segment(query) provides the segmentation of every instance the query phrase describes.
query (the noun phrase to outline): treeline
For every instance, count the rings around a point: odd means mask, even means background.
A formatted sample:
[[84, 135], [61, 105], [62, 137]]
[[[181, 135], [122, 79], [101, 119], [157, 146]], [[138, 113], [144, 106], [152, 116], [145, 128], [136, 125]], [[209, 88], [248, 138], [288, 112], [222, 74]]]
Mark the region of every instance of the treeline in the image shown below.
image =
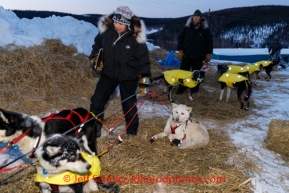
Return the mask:
[[[277, 37], [283, 46], [284, 47], [289, 47], [289, 39], [288, 35], [289, 29], [289, 6], [255, 6], [253, 7], [248, 7], [234, 8], [211, 12], [206, 12], [203, 14], [209, 23], [209, 27], [214, 37], [214, 48], [265, 48], [271, 43], [274, 37]], [[165, 24], [162, 30], [148, 36], [149, 38], [154, 40], [154, 43], [169, 50], [176, 48], [178, 33], [185, 25], [190, 16], [186, 17], [176, 18]]]
[[[263, 48], [269, 45], [274, 37], [278, 37], [279, 40], [284, 47], [289, 47], [289, 34], [288, 36], [289, 28], [289, 6], [275, 6], [262, 6], [244, 7], [227, 9], [211, 12], [202, 13], [209, 23], [209, 27], [213, 34], [214, 38], [214, 48]], [[177, 39], [180, 29], [182, 29], [190, 16], [177, 18], [142, 18], [145, 22], [148, 29], [155, 28], [162, 28], [162, 30], [148, 35], [148, 38], [155, 44], [167, 50], [176, 49]], [[99, 19], [102, 15], [96, 14], [77, 15], [65, 13], [46, 11], [33, 11], [13, 10], [19, 18], [26, 18], [30, 19], [34, 17], [38, 17], [42, 18], [49, 17], [53, 15], [58, 16], [70, 16], [79, 20], [83, 20], [91, 23], [96, 26]]]

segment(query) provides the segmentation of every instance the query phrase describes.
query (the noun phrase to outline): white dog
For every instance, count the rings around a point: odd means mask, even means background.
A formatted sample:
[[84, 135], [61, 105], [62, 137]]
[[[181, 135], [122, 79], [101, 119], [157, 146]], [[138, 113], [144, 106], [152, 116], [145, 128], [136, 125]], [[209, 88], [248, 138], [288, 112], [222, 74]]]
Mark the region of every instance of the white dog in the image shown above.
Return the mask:
[[181, 149], [193, 149], [207, 145], [209, 141], [209, 135], [207, 129], [203, 126], [198, 123], [195, 123], [190, 120], [190, 114], [192, 110], [192, 108], [182, 104], [177, 105], [179, 104], [172, 103], [172, 107], [173, 107], [172, 113], [167, 121], [166, 125], [163, 132], [153, 136], [151, 140], [149, 141], [152, 143], [158, 139], [167, 136], [173, 144], [177, 145]]

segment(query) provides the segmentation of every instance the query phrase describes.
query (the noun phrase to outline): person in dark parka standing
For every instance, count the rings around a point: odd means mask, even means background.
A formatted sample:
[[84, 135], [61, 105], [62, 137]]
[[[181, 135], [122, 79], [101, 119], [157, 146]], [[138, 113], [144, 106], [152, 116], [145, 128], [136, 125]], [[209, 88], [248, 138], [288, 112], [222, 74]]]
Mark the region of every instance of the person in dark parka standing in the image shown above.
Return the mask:
[[[139, 121], [137, 113], [137, 106], [133, 106], [137, 103], [136, 91], [138, 86], [139, 78], [142, 77], [150, 76], [150, 72], [149, 51], [146, 44], [146, 28], [144, 22], [134, 15], [132, 11], [126, 6], [120, 6], [111, 14], [100, 18], [98, 25], [99, 34], [95, 38], [91, 54], [88, 58], [91, 60], [96, 57], [100, 49], [103, 48], [103, 69], [101, 70], [101, 74], [93, 95], [91, 98], [90, 111], [94, 113], [98, 118], [103, 119], [105, 106], [118, 85], [119, 87], [122, 104], [122, 108], [125, 115], [126, 124], [130, 124], [126, 132], [129, 135], [136, 135], [138, 130]], [[98, 132], [98, 138], [101, 134], [101, 130], [102, 124], [98, 122], [97, 130]]]
[[[185, 26], [181, 31], [178, 37], [177, 49], [179, 52], [179, 56], [181, 60], [180, 69], [189, 71], [198, 70], [202, 68], [203, 64], [209, 62], [211, 59], [211, 55], [213, 52], [213, 37], [208, 27], [208, 24], [206, 20], [202, 15], [201, 10], [195, 10], [194, 15], [189, 18]], [[184, 86], [180, 85], [179, 86], [176, 94], [182, 94], [186, 89]], [[199, 84], [194, 89], [193, 87], [192, 95], [194, 92], [198, 92], [199, 88]]]

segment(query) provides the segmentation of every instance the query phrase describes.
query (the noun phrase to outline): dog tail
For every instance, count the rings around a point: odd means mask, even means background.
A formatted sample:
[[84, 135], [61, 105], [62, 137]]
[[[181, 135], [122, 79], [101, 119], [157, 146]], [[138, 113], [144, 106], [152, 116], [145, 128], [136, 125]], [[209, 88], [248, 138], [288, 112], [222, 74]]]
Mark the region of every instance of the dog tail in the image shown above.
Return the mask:
[[117, 184], [112, 182], [107, 182], [109, 183], [97, 183], [98, 187], [105, 191], [109, 192], [118, 193], [120, 192], [120, 188], [118, 184], [117, 186]]

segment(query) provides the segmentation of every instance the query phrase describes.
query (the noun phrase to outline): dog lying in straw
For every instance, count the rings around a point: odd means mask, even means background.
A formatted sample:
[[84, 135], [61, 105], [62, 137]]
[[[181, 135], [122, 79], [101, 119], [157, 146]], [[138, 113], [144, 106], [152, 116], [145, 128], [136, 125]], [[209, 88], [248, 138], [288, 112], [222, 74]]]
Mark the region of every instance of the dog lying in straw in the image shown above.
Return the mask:
[[76, 139], [70, 136], [55, 134], [46, 139], [40, 147], [38, 147], [35, 153], [37, 158], [36, 165], [37, 172], [35, 180], [40, 186], [43, 193], [49, 193], [53, 191], [58, 192], [63, 192], [78, 193], [82, 192], [87, 193], [94, 191], [98, 191], [98, 187], [109, 192], [119, 193], [120, 192], [118, 184], [112, 183], [102, 183], [100, 176], [101, 167], [100, 166], [100, 162], [97, 156], [91, 155], [81, 151], [80, 145]]
[[70, 110], [63, 110], [58, 113], [53, 113], [46, 117], [42, 118], [35, 116], [30, 116], [22, 113], [9, 111], [0, 108], [0, 142], [8, 142], [8, 144], [13, 145], [13, 141], [19, 137], [22, 137], [17, 144], [19, 146], [19, 150], [24, 154], [28, 153], [34, 149], [39, 145], [43, 143], [47, 136], [57, 133], [64, 133], [72, 129], [74, 129], [67, 134], [76, 138], [79, 142], [83, 151], [88, 153], [92, 155], [97, 153], [96, 144], [97, 146], [97, 137], [100, 137], [101, 128], [97, 128], [96, 120], [94, 118], [90, 113], [90, 112], [83, 108], [78, 108]]
[[235, 74], [228, 72], [226, 72], [226, 68], [222, 65], [218, 65], [218, 72], [220, 76], [218, 81], [221, 83], [221, 91], [219, 100], [221, 101], [223, 97], [225, 87], [227, 87], [227, 94], [226, 101], [227, 103], [230, 97], [230, 93], [232, 88], [237, 88], [237, 97], [240, 104], [240, 110], [243, 110], [244, 107], [246, 111], [247, 110], [249, 109], [249, 99], [252, 93], [250, 81], [245, 77], [239, 74]]
[[196, 87], [196, 86], [204, 81], [205, 75], [205, 71], [203, 70], [194, 70], [193, 72], [189, 71], [181, 70], [168, 70], [164, 72], [163, 75], [153, 78], [149, 81], [152, 83], [155, 81], [160, 80], [164, 80], [166, 86], [164, 90], [164, 94], [168, 89], [168, 100], [171, 102], [173, 102], [172, 95], [172, 87], [178, 84], [182, 84], [184, 86], [189, 88], [189, 98], [192, 102], [193, 98], [192, 97], [192, 88]]
[[154, 135], [150, 141], [151, 143], [155, 142], [158, 138], [163, 138], [161, 137], [169, 136], [168, 137], [172, 143], [176, 145], [181, 149], [193, 149], [207, 145], [209, 142], [209, 135], [207, 129], [199, 123], [193, 122], [190, 119], [190, 114], [192, 110], [192, 108], [182, 104], [177, 105], [179, 104], [172, 103], [172, 113], [168, 119], [165, 126], [164, 131], [161, 133]]

